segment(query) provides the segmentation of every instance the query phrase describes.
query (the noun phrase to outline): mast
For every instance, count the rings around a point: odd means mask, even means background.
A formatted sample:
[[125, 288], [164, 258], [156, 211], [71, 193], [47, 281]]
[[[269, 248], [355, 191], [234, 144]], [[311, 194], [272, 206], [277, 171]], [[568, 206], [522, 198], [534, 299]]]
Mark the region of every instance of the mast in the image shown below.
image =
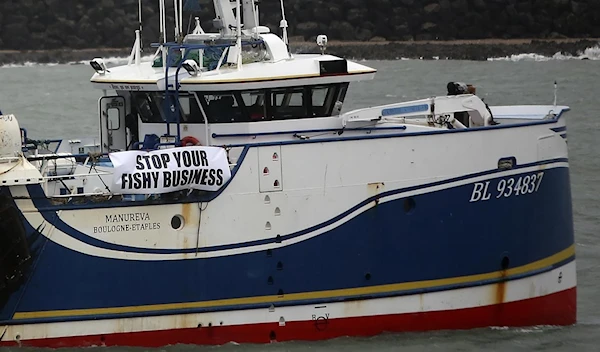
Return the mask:
[[251, 30], [254, 28], [259, 26], [256, 7], [257, 7], [254, 0], [243, 0], [243, 10], [244, 28], [247, 30]]

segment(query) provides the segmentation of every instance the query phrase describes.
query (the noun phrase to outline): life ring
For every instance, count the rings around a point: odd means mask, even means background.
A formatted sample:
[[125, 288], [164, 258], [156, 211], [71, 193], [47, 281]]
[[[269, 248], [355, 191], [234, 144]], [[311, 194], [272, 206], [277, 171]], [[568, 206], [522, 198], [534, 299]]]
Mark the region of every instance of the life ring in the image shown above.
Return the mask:
[[181, 145], [185, 147], [186, 146], [199, 146], [201, 145], [200, 141], [196, 138], [192, 136], [187, 136], [181, 139]]

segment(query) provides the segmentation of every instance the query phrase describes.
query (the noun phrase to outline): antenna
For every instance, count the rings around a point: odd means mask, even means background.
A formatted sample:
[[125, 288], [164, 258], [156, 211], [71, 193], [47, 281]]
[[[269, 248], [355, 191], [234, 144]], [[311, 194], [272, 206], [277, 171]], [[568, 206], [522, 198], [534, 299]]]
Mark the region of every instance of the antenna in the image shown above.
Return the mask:
[[165, 0], [159, 0], [159, 8], [160, 30], [160, 37], [159, 35], [160, 46], [157, 51], [157, 55], [160, 50], [163, 64], [163, 70], [167, 71], [166, 70], [167, 65], [166, 61], [167, 57], [166, 52], [164, 49], [164, 45], [166, 42], [167, 33], [166, 35], [166, 26], [165, 19], [166, 15], [165, 10]]
[[165, 7], [164, 0], [159, 0], [159, 8], [160, 28], [160, 32], [159, 41], [161, 41], [161, 43], [166, 43], [166, 38], [165, 13]]
[[557, 82], [555, 79], [554, 84], [554, 106], [558, 105], [557, 104]]
[[242, 15], [240, 11], [241, 9], [241, 4], [240, 0], [236, 0], [236, 11], [237, 33], [236, 32], [237, 39], [236, 43], [237, 65], [237, 69], [241, 71], [242, 61], [242, 37], [241, 39], [242, 34], [241, 30], [242, 24], [241, 19]]
[[142, 6], [141, 1], [143, 0], [138, 0], [138, 4], [139, 22], [139, 27], [140, 39], [139, 43], [140, 51], [143, 52], [142, 32], [143, 27], [142, 16]]
[[183, 41], [183, 0], [179, 0], [179, 24], [180, 22], [179, 31], [180, 43], [184, 42]]
[[201, 26], [200, 22], [199, 17], [195, 17], [195, 27], [192, 33], [195, 34], [205, 34], [205, 33]]
[[258, 7], [254, 0], [252, 0], [252, 12], [254, 20], [255, 27], [254, 33], [256, 35], [254, 36], [258, 38], [259, 17], [258, 10], [257, 12], [257, 7]]
[[179, 42], [180, 30], [179, 14], [178, 5], [179, 0], [173, 0], [174, 10], [174, 27], [175, 35], [174, 37], [176, 42]]
[[288, 53], [289, 51], [289, 44], [287, 32], [288, 25], [287, 21], [285, 17], [284, 3], [283, 0], [280, 0], [281, 8], [282, 19], [280, 23], [280, 28], [282, 28], [283, 36], [283, 40], [285, 44], [288, 48]]

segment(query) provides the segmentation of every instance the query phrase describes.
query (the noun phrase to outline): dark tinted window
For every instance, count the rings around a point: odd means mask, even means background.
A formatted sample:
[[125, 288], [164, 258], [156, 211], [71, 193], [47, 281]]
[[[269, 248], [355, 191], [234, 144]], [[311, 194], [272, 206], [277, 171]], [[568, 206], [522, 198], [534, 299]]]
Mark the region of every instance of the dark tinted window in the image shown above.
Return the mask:
[[[206, 114], [210, 123], [228, 123], [307, 118], [314, 117], [325, 117], [339, 114], [344, 100], [348, 83], [271, 89], [224, 92], [197, 92], [200, 107], [193, 94], [183, 92], [179, 94], [180, 122], [185, 123], [204, 123], [202, 108]], [[134, 107], [138, 111], [142, 121], [146, 123], [160, 123], [167, 121], [164, 108], [173, 109], [173, 103], [165, 103], [164, 92], [133, 92], [132, 101]], [[173, 117], [168, 119], [174, 122], [177, 120]], [[175, 98], [167, 98], [168, 101]]]

